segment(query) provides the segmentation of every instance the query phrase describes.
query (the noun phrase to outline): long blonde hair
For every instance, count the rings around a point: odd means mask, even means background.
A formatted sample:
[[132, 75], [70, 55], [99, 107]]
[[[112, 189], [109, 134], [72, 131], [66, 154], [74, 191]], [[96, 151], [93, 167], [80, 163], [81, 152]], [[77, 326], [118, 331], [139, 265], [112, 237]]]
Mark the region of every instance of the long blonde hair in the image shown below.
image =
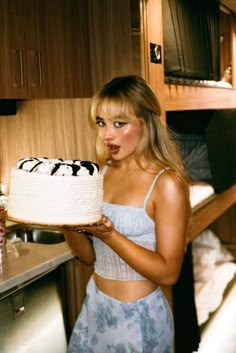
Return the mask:
[[[119, 116], [123, 119], [129, 120], [129, 116], [127, 112], [132, 111], [137, 119], [141, 122], [142, 130], [142, 136], [135, 153], [137, 162], [140, 166], [140, 161], [144, 159], [148, 163], [161, 165], [164, 167], [171, 167], [186, 186], [189, 180], [184, 165], [182, 158], [177, 146], [173, 140], [171, 131], [164, 124], [161, 119], [161, 109], [157, 98], [153, 91], [146, 81], [142, 78], [137, 76], [132, 75], [130, 76], [117, 77], [106, 84], [102, 88], [93, 99], [91, 107], [91, 116], [94, 124], [98, 115], [98, 111], [102, 105], [102, 109], [108, 112], [110, 116], [116, 118]], [[96, 150], [98, 161], [103, 164], [111, 158], [102, 140], [98, 134], [96, 145]]]

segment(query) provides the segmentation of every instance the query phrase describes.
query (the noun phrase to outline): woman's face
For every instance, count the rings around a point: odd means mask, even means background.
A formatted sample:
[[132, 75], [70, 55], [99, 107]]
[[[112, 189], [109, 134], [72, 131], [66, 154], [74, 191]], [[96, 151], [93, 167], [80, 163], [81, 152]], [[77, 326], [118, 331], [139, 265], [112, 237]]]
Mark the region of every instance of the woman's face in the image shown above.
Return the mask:
[[102, 108], [98, 112], [98, 117], [96, 118], [96, 122], [100, 138], [102, 139], [107, 148], [109, 153], [114, 160], [119, 161], [126, 159], [132, 158], [135, 152], [137, 146], [140, 141], [142, 133], [142, 130], [140, 122], [134, 115], [128, 114], [126, 115], [131, 118], [128, 121], [119, 116], [117, 118], [114, 118], [114, 114], [110, 115], [110, 114]]

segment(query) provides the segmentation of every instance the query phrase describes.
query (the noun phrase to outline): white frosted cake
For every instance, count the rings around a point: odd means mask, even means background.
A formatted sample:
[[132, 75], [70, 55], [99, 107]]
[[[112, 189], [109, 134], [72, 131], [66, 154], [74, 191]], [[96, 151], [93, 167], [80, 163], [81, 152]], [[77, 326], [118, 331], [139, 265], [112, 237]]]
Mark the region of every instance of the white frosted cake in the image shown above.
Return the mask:
[[21, 222], [54, 225], [64, 225], [89, 224], [98, 222], [101, 218], [102, 213], [103, 191], [103, 176], [100, 172], [97, 164], [89, 161], [37, 158], [33, 157], [19, 160], [16, 167], [11, 169], [10, 180], [8, 210], [8, 215], [9, 219]]

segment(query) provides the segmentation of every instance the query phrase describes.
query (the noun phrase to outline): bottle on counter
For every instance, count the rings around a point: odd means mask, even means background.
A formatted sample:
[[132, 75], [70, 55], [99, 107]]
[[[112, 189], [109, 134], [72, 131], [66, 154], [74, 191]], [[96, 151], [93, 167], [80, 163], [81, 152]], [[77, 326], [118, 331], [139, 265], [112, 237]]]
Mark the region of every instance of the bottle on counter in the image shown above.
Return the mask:
[[4, 208], [5, 210], [6, 211], [7, 211], [8, 205], [8, 196], [6, 190], [6, 185], [5, 185], [0, 182], [0, 208]]
[[2, 207], [0, 203], [0, 248], [4, 246], [5, 246], [6, 242], [6, 212], [5, 208]]
[[4, 185], [2, 184], [0, 184], [0, 248], [6, 245], [6, 217], [8, 201], [8, 197], [6, 193], [6, 189]]

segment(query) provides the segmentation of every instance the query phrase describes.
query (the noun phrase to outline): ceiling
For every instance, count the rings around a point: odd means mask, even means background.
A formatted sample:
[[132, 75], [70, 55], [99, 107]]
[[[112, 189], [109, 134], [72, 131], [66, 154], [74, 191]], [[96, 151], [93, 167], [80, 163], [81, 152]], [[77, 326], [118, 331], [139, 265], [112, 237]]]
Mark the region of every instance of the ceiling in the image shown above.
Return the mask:
[[220, 2], [230, 9], [234, 12], [236, 13], [236, 0], [221, 0]]

